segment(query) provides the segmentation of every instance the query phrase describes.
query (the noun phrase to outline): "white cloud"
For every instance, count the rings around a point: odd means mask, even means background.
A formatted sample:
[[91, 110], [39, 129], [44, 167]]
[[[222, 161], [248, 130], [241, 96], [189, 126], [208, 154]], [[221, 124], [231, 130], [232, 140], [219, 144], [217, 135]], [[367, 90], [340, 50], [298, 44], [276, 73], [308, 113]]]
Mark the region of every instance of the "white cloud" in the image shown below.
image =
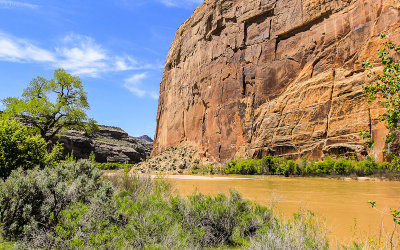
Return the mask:
[[59, 59], [57, 62], [57, 67], [61, 67], [74, 74], [82, 75], [86, 75], [96, 77], [102, 72], [106, 72], [112, 70], [109, 66], [113, 63], [111, 58], [107, 55], [107, 51], [97, 44], [95, 42], [92, 38], [85, 36], [73, 34], [70, 34], [62, 39], [63, 43], [62, 46], [55, 49], [57, 56]]
[[0, 32], [0, 60], [6, 61], [21, 62], [30, 62], [34, 61], [39, 62], [54, 62], [55, 60], [53, 53], [34, 45], [31, 41], [26, 40], [17, 38]]
[[13, 8], [18, 7], [34, 9], [38, 8], [39, 6], [34, 4], [22, 2], [9, 0], [0, 0], [0, 8]]
[[120, 57], [116, 57], [115, 64], [115, 69], [118, 71], [122, 71], [131, 70], [135, 68], [132, 66], [137, 64], [137, 61], [129, 57], [127, 58]]
[[53, 49], [45, 49], [38, 46], [32, 41], [15, 37], [7, 34], [0, 31], [0, 60], [25, 63], [46, 63], [53, 67], [60, 67], [65, 69], [71, 73], [82, 76], [99, 77], [102, 73], [127, 71], [132, 70], [154, 70], [163, 68], [163, 64], [149, 64], [141, 63], [129, 56], [117, 56], [111, 55], [111, 52], [107, 50], [97, 43], [90, 37], [72, 33], [62, 38], [59, 45]]
[[124, 57], [115, 57], [115, 63], [114, 67], [116, 71], [136, 70], [150, 70], [163, 69], [164, 67], [165, 66], [160, 63], [150, 64], [145, 64], [141, 63], [134, 59], [128, 56]]
[[148, 91], [144, 90], [141, 86], [143, 82], [147, 77], [148, 79], [148, 73], [146, 72], [142, 73], [132, 75], [130, 78], [125, 79], [125, 85], [124, 85], [129, 91], [138, 96], [141, 97], [149, 96], [154, 99], [158, 99], [158, 95], [153, 91]]
[[[151, 64], [142, 63], [129, 56], [115, 56], [98, 44], [90, 37], [74, 34], [70, 34], [61, 39], [59, 45], [51, 50], [42, 48], [36, 45], [31, 41], [24, 39], [14, 37], [0, 31], [0, 61], [6, 61], [22, 63], [38, 63], [57, 68], [63, 68], [72, 74], [82, 76], [87, 76], [95, 78], [107, 73], [143, 70], [156, 70], [164, 68], [161, 63]], [[158, 95], [153, 91], [143, 90], [141, 86], [143, 80], [148, 77], [148, 73], [142, 73], [133, 75], [124, 81], [124, 86], [131, 92], [138, 96], [142, 97], [146, 96], [157, 99]]]
[[204, 0], [159, 0], [160, 2], [169, 7], [181, 7], [183, 8], [190, 7], [194, 6], [199, 5], [204, 2], [202, 1]]

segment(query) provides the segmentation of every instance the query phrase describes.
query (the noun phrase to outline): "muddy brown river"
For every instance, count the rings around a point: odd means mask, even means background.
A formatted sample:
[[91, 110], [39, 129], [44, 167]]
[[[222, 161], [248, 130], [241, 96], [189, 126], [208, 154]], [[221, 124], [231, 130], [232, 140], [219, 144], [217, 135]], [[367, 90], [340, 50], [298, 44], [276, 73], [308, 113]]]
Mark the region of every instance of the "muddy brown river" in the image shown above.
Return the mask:
[[[364, 238], [384, 232], [382, 237], [393, 230], [394, 225], [391, 218], [376, 211], [367, 204], [369, 200], [377, 202], [377, 208], [387, 212], [392, 208], [400, 208], [400, 182], [343, 180], [320, 178], [303, 178], [265, 177], [255, 177], [241, 176], [231, 177], [199, 176], [178, 176], [165, 177], [180, 195], [189, 195], [196, 191], [205, 194], [213, 195], [219, 193], [228, 194], [230, 189], [237, 189], [245, 198], [263, 205], [270, 205], [274, 201], [276, 213], [282, 218], [291, 218], [292, 214], [301, 208], [315, 211], [326, 220], [330, 240], [339, 244], [343, 242], [349, 242], [354, 239]], [[382, 232], [382, 223], [384, 228]]]

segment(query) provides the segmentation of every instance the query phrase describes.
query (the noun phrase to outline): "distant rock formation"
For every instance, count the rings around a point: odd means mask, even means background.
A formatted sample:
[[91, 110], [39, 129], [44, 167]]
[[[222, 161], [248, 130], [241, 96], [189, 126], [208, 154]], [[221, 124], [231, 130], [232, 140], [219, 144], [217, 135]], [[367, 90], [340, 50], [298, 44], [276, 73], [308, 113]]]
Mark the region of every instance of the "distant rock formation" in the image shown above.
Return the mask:
[[[221, 162], [236, 157], [260, 157], [270, 154], [296, 159], [302, 157], [318, 159], [328, 154], [362, 159], [368, 153], [382, 159], [381, 151], [386, 145], [382, 139], [387, 131], [376, 117], [383, 111], [379, 106], [368, 104], [363, 96], [362, 86], [367, 79], [361, 67], [361, 62], [366, 59], [377, 62], [377, 50], [382, 44], [378, 33], [388, 30], [393, 41], [400, 42], [400, 1], [396, 0], [206, 0], [177, 31], [168, 55], [161, 83], [155, 140], [152, 155], [156, 155], [172, 147], [188, 144]], [[376, 142], [374, 150], [370, 153], [359, 136], [360, 130], [369, 130]]]
[[142, 135], [144, 136], [137, 137], [135, 138], [142, 142], [146, 144], [153, 144], [153, 142], [154, 142], [152, 138], [151, 138], [147, 135]]
[[58, 140], [64, 144], [64, 155], [73, 152], [74, 156], [79, 159], [82, 158], [87, 159], [92, 152], [94, 152], [96, 161], [101, 162], [131, 163], [131, 164], [140, 162], [144, 160], [150, 155], [152, 148], [152, 143], [148, 141], [143, 142], [145, 136], [137, 138], [129, 136], [122, 128], [99, 125], [99, 132], [91, 136], [87, 136], [84, 132], [70, 130], [59, 138], [54, 138], [53, 143]]

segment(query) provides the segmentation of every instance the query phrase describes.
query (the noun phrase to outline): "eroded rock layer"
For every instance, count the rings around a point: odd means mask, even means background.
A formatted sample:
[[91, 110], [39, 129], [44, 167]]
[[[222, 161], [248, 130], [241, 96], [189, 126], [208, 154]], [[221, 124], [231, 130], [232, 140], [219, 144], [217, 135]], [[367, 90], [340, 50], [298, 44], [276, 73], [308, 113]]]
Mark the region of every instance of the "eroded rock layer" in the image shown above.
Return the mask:
[[[381, 31], [388, 30], [393, 41], [400, 42], [400, 2], [396, 0], [206, 0], [178, 30], [169, 52], [161, 84], [157, 123], [153, 155], [183, 143], [194, 146], [222, 162], [235, 157], [260, 157], [268, 154], [281, 155], [291, 158], [320, 158], [327, 154], [361, 157], [371, 153], [380, 159], [379, 153], [385, 145], [381, 139], [386, 132], [383, 125], [377, 121], [377, 115], [382, 112], [377, 105], [369, 105], [362, 96], [362, 85], [367, 80], [360, 64], [365, 59], [376, 60], [376, 50], [382, 43], [378, 36]], [[359, 130], [369, 130], [377, 141], [373, 152], [368, 152], [359, 135]]]
[[71, 130], [64, 134], [59, 139], [58, 137], [54, 138], [53, 143], [58, 141], [63, 143], [64, 150], [63, 154], [66, 155], [73, 153], [74, 156], [79, 159], [88, 159], [92, 152], [94, 153], [96, 161], [102, 163], [110, 162], [115, 163], [128, 163], [132, 164], [140, 162], [144, 160], [149, 156], [152, 149], [152, 142], [151, 138], [144, 136], [137, 138], [128, 135], [122, 128], [100, 125], [98, 132], [90, 136], [80, 131]]

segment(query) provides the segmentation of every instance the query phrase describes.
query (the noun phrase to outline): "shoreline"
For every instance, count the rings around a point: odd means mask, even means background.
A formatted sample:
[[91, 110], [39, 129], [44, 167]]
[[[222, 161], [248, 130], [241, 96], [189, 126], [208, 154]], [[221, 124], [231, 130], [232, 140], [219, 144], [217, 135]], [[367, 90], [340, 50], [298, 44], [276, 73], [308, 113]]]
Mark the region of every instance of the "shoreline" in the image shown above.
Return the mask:
[[[337, 180], [348, 181], [355, 181], [364, 182], [368, 181], [375, 182], [399, 182], [399, 179], [390, 179], [386, 177], [372, 177], [339, 176], [292, 176], [286, 177], [278, 175], [249, 175], [213, 174], [201, 174], [179, 173], [166, 173], [152, 172], [146, 173], [138, 172], [140, 173], [130, 172], [129, 175], [149, 176], [152, 178], [160, 178], [160, 177], [168, 179], [194, 180], [264, 180], [272, 178], [284, 178], [288, 179], [305, 178], [317, 178]], [[122, 175], [124, 171], [121, 169], [119, 170], [104, 170], [103, 176], [109, 176]]]

